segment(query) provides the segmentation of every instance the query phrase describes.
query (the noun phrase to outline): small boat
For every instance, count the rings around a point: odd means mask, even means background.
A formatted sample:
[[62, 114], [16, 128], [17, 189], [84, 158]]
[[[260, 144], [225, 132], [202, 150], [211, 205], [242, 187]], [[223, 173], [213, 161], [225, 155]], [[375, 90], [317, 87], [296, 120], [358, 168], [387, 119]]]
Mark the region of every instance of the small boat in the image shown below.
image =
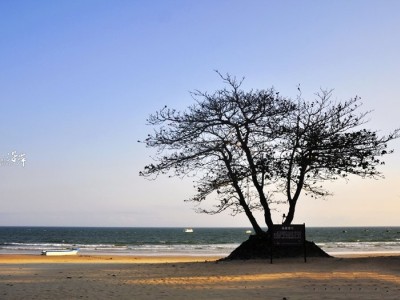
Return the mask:
[[250, 230], [246, 230], [246, 234], [251, 234], [253, 232]]
[[193, 233], [193, 229], [191, 228], [187, 228], [183, 231], [186, 233]]
[[75, 248], [75, 249], [57, 250], [43, 250], [41, 254], [43, 255], [50, 256], [58, 256], [71, 255], [75, 255], [78, 253], [79, 249]]

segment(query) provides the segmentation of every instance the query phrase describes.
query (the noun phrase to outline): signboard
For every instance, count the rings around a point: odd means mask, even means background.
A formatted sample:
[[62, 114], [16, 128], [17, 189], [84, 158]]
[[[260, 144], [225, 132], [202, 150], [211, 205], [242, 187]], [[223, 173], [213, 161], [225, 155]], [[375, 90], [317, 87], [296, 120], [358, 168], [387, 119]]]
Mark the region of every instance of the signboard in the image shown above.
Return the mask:
[[305, 240], [305, 225], [303, 224], [301, 225], [273, 225], [273, 241], [274, 245], [303, 245]]
[[[273, 225], [272, 230], [272, 250], [276, 246], [304, 246], [304, 260], [306, 263], [305, 228], [305, 224], [294, 224], [292, 225]], [[272, 255], [273, 251], [271, 251], [271, 264], [272, 262]]]

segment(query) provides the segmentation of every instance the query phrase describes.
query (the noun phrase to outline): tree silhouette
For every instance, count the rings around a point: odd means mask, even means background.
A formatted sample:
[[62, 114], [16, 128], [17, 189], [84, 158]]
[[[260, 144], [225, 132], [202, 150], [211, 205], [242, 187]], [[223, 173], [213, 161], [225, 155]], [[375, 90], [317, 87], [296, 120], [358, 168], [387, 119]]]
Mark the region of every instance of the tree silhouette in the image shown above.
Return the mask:
[[192, 176], [195, 184], [196, 194], [186, 200], [200, 204], [208, 198], [215, 199], [215, 205], [210, 209], [197, 209], [201, 212], [213, 214], [228, 210], [235, 214], [245, 212], [257, 235], [262, 235], [264, 232], [253, 214], [258, 209], [264, 213], [264, 222], [269, 229], [274, 224], [272, 216], [273, 207], [275, 203], [287, 204], [287, 211], [284, 215], [283, 223], [287, 225], [292, 224], [296, 207], [302, 191], [314, 197], [324, 197], [330, 193], [321, 186], [324, 181], [346, 177], [351, 174], [363, 177], [378, 177], [383, 176], [376, 167], [384, 163], [380, 158], [394, 151], [387, 149], [387, 142], [400, 137], [398, 128], [387, 136], [378, 136], [377, 132], [361, 128], [370, 112], [358, 112], [361, 105], [360, 98], [356, 97], [344, 102], [335, 103], [331, 101], [332, 91], [323, 90], [316, 95], [316, 99], [310, 102], [303, 100], [300, 93], [296, 100], [282, 97], [275, 89], [242, 91], [241, 86], [243, 80], [239, 81], [229, 75], [223, 76], [218, 73], [228, 87], [211, 93], [196, 91], [191, 94], [195, 103], [182, 112], [166, 107], [151, 115], [147, 121], [155, 130], [143, 142], [146, 146], [157, 150], [153, 163], [146, 166], [140, 175], [145, 177], [154, 178], [161, 174], [181, 177]]

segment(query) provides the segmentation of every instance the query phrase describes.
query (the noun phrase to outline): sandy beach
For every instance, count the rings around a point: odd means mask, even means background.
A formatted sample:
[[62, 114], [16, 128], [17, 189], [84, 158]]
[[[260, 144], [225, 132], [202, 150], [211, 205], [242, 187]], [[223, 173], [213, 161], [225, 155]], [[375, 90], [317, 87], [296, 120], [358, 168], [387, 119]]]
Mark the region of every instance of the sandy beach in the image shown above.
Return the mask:
[[217, 262], [218, 257], [160, 257], [106, 256], [79, 256], [50, 257], [35, 255], [0, 255], [0, 299], [286, 299], [290, 300], [299, 299], [399, 299], [400, 291], [400, 256], [376, 256], [328, 258], [308, 258], [307, 264], [301, 259], [275, 259], [272, 265], [268, 260], [232, 261]]

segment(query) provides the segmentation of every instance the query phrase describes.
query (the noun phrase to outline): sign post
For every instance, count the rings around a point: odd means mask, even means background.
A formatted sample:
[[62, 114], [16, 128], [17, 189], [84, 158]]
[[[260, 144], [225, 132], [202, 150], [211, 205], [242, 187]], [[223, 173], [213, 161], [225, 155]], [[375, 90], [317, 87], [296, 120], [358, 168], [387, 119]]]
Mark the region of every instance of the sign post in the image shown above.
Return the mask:
[[305, 224], [294, 224], [290, 225], [273, 225], [272, 229], [271, 238], [272, 242], [271, 253], [271, 262], [272, 264], [272, 259], [274, 246], [299, 246], [303, 245], [304, 257], [304, 262], [306, 262], [306, 254], [305, 231]]

